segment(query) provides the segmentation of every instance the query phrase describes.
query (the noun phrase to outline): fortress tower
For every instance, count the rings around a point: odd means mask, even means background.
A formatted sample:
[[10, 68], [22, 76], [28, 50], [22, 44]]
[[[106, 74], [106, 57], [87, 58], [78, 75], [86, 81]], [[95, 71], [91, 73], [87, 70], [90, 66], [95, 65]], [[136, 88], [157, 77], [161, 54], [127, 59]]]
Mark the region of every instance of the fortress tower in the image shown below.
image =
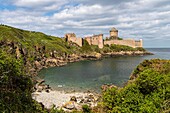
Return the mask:
[[113, 27], [110, 31], [110, 39], [116, 39], [117, 41], [118, 37], [118, 30], [117, 29]]

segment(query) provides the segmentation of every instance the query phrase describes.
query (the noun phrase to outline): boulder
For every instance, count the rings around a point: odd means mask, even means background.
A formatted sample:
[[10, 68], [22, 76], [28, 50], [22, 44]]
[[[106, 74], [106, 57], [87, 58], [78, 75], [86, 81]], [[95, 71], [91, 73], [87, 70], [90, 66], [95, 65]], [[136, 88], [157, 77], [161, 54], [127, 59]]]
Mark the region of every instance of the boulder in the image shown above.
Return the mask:
[[75, 102], [74, 101], [71, 101], [67, 102], [62, 106], [67, 109], [72, 110], [76, 108], [75, 106]]
[[47, 60], [46, 58], [45, 64], [51, 67], [54, 66], [58, 65], [58, 60], [54, 58], [48, 58]]
[[77, 98], [74, 96], [73, 95], [70, 99], [70, 101], [72, 101], [77, 102]]
[[43, 88], [42, 86], [38, 86], [37, 89], [38, 92], [42, 92]]
[[101, 86], [102, 91], [106, 91], [107, 89], [114, 88], [118, 88], [118, 87], [112, 84], [111, 85], [105, 84]]
[[101, 54], [99, 53], [95, 53], [95, 57], [98, 59], [102, 58], [101, 57]]
[[37, 61], [33, 62], [35, 63], [35, 67], [38, 69], [41, 69], [42, 67], [42, 65]]

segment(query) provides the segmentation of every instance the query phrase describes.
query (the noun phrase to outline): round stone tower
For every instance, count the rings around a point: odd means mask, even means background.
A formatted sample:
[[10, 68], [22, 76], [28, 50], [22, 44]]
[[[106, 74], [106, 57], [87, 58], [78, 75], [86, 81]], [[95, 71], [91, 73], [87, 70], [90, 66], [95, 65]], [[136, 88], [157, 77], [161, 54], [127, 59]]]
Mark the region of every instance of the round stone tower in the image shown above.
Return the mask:
[[118, 39], [118, 30], [117, 29], [113, 27], [110, 31], [110, 38], [113, 39]]

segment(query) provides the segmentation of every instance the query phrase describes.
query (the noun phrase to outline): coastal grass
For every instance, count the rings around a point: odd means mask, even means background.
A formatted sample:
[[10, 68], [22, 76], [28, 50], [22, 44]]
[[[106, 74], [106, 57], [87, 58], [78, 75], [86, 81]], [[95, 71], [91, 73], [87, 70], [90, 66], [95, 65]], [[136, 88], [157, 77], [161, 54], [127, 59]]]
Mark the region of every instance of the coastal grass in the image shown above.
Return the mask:
[[79, 49], [78, 47], [76, 48], [73, 46], [69, 45], [64, 39], [57, 37], [46, 35], [44, 33], [32, 31], [28, 31], [19, 29], [4, 25], [0, 25], [0, 40], [1, 42], [5, 42], [9, 43], [12, 42], [17, 44], [22, 47], [28, 49], [26, 50], [34, 52], [35, 50], [35, 46], [40, 48], [45, 47], [45, 52], [48, 53], [53, 51], [57, 51], [56, 52], [57, 55], [70, 54], [77, 52], [75, 51], [80, 52], [74, 49]]

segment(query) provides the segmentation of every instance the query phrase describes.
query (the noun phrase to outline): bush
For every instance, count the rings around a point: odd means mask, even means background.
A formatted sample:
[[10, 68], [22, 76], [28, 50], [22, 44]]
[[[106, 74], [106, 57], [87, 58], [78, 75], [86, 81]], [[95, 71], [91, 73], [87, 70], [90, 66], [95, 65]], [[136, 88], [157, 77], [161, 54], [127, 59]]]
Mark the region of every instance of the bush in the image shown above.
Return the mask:
[[87, 41], [85, 40], [83, 40], [83, 45], [81, 49], [83, 53], [85, 53], [92, 52], [93, 51], [91, 47]]
[[24, 73], [23, 66], [21, 62], [22, 61], [17, 61], [15, 58], [11, 57], [5, 53], [1, 51], [0, 52], [0, 111], [3, 112], [41, 112], [41, 107], [38, 108], [37, 103], [33, 101], [31, 96], [32, 82], [30, 78]]
[[[113, 88], [106, 90], [108, 91], [103, 92], [103, 97], [102, 95], [103, 101], [103, 105], [105, 109], [105, 112], [132, 112], [137, 113], [139, 112], [144, 113], [142, 112], [150, 113], [157, 112], [155, 113], [162, 112], [166, 112], [168, 113], [170, 110], [170, 82], [170, 73], [169, 69], [170, 61], [162, 60], [154, 59], [156, 60], [150, 60], [145, 61], [138, 66], [138, 71], [134, 71], [138, 76], [133, 81], [129, 81], [129, 83], [123, 88]], [[160, 68], [160, 67], [164, 67], [165, 68]]]
[[83, 113], [91, 113], [91, 110], [88, 105], [83, 105], [82, 108], [83, 109]]

